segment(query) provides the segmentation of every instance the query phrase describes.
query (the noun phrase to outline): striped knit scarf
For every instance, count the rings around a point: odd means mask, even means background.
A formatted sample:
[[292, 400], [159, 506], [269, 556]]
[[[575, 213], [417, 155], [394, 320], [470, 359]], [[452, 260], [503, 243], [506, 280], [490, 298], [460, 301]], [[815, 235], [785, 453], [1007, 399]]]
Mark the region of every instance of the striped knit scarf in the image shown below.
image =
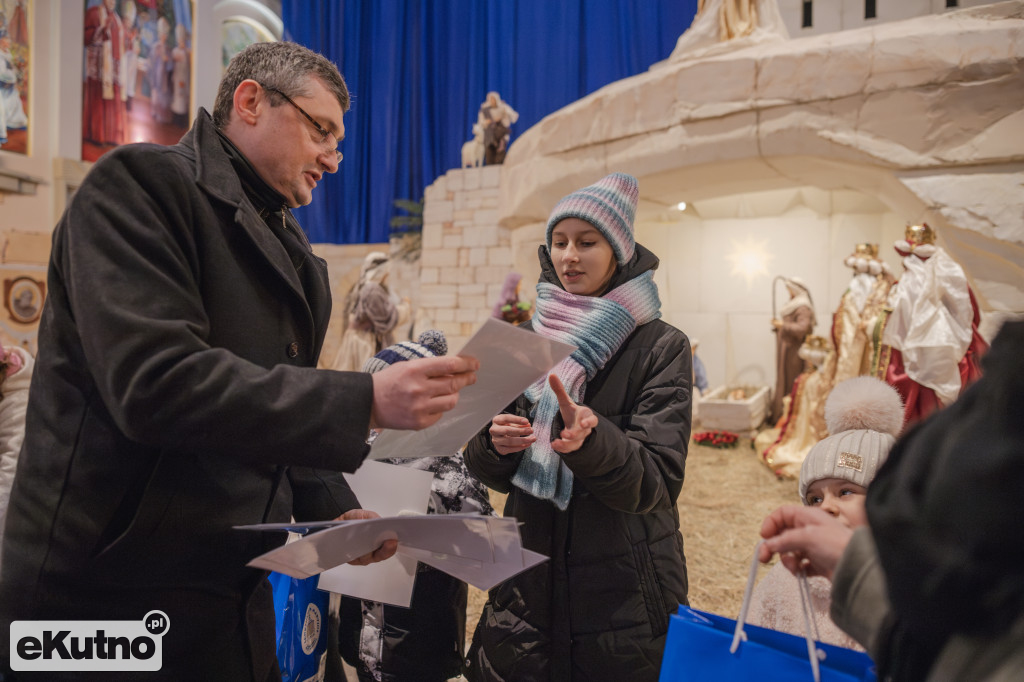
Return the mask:
[[[532, 319], [533, 329], [540, 334], [579, 347], [553, 369], [564, 385], [568, 394], [577, 403], [582, 399], [585, 386], [607, 362], [637, 327], [660, 317], [660, 299], [653, 278], [653, 270], [649, 270], [599, 297], [573, 295], [554, 285], [543, 282], [537, 285], [536, 311]], [[525, 395], [533, 404], [531, 417], [536, 441], [524, 453], [512, 483], [535, 497], [549, 499], [562, 511], [567, 508], [572, 492], [572, 473], [550, 445], [552, 424], [558, 412], [558, 403], [545, 375], [526, 390]]]

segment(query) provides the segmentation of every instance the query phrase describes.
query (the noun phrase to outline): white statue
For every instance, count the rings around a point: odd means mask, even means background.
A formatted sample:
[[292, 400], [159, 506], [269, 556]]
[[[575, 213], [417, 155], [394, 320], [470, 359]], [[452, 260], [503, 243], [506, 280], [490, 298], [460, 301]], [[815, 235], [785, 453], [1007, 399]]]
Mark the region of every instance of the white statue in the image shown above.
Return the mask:
[[485, 149], [484, 144], [483, 127], [478, 123], [473, 125], [473, 137], [462, 146], [461, 156], [462, 168], [473, 167], [478, 167], [483, 165]]
[[789, 36], [778, 8], [777, 0], [699, 0], [698, 10], [691, 27], [679, 37], [677, 44], [668, 60], [669, 62], [706, 56], [752, 45], [787, 40]]

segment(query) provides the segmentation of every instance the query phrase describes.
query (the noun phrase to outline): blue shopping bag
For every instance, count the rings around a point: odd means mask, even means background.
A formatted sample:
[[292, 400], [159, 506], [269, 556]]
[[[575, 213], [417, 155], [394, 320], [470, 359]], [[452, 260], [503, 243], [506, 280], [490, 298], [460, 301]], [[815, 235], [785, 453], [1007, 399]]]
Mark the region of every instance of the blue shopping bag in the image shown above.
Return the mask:
[[273, 589], [276, 625], [277, 658], [284, 682], [302, 682], [322, 680], [325, 668], [323, 664], [328, 645], [328, 617], [329, 593], [317, 589], [319, 575], [304, 580], [273, 572], [268, 576]]
[[677, 614], [671, 615], [659, 682], [676, 682], [684, 680], [756, 680], [760, 682], [818, 681], [823, 682], [876, 682], [877, 675], [873, 661], [867, 654], [815, 641], [812, 636], [816, 630], [810, 606], [810, 596], [806, 576], [802, 574], [797, 577], [806, 635], [801, 637], [782, 632], [746, 624], [746, 618], [757, 573], [759, 541], [754, 553], [742, 606], [737, 620], [697, 610], [681, 605]]
[[[730, 652], [737, 620], [680, 606], [678, 613], [671, 616], [659, 682], [676, 682], [684, 680], [756, 680], [760, 682], [814, 680], [806, 639], [802, 637], [751, 625], [744, 625], [745, 641], [740, 642], [735, 653]], [[828, 644], [815, 643], [816, 649], [825, 655], [819, 657], [820, 679], [824, 682], [876, 682], [876, 673], [873, 662], [867, 654]]]

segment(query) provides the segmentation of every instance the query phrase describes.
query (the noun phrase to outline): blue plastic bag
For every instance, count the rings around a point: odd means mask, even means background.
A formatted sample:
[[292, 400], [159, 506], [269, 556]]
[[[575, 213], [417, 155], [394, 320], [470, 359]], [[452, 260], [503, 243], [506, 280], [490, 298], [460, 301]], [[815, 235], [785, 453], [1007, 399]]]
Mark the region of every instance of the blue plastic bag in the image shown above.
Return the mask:
[[306, 682], [322, 680], [324, 675], [324, 659], [328, 645], [328, 615], [329, 593], [317, 589], [318, 576], [300, 580], [273, 571], [268, 577], [273, 589], [276, 625], [277, 658], [284, 682]]
[[[681, 606], [678, 613], [671, 616], [659, 682], [676, 682], [684, 680], [756, 680], [760, 682], [814, 680], [806, 638], [751, 625], [745, 625], [746, 641], [741, 642], [735, 654], [729, 652], [736, 627], [735, 620]], [[825, 655], [819, 664], [822, 682], [873, 682], [877, 679], [873, 661], [867, 654], [840, 647], [818, 642], [815, 647]]]

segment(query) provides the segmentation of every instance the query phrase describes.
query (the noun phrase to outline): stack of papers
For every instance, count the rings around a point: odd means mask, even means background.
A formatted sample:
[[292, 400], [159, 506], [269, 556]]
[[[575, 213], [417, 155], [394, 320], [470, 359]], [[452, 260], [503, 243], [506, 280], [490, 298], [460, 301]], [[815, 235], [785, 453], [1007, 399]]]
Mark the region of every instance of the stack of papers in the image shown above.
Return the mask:
[[476, 515], [449, 514], [390, 517], [355, 521], [325, 522], [321, 524], [267, 524], [247, 527], [256, 530], [291, 530], [325, 528], [253, 559], [248, 565], [304, 579], [342, 565], [374, 550], [387, 539], [398, 540], [398, 551], [395, 557], [379, 564], [347, 568], [369, 574], [396, 560], [409, 577], [406, 590], [400, 585], [397, 594], [357, 594], [351, 585], [332, 585], [321, 580], [320, 588], [401, 606], [409, 606], [416, 561], [420, 561], [483, 590], [488, 590], [503, 581], [545, 560], [544, 556], [522, 548], [518, 525], [515, 519]]
[[[326, 521], [308, 524], [264, 524], [240, 527], [255, 530], [285, 530], [302, 533], [319, 531], [253, 559], [248, 565], [304, 579], [320, 573], [319, 588], [363, 599], [403, 606], [410, 605], [418, 560], [485, 591], [548, 558], [523, 548], [516, 519], [460, 514], [426, 514], [432, 476], [429, 472], [367, 460], [355, 474], [345, 474], [363, 509], [374, 511], [383, 518], [354, 521]], [[453, 455], [530, 385], [576, 349], [572, 346], [491, 318], [483, 325], [457, 354], [475, 357], [480, 361], [476, 384], [461, 389], [458, 404], [431, 427], [418, 431], [384, 430], [373, 443], [368, 460]], [[366, 566], [351, 566], [346, 563], [374, 550], [389, 538], [398, 540], [398, 553], [391, 559]]]

